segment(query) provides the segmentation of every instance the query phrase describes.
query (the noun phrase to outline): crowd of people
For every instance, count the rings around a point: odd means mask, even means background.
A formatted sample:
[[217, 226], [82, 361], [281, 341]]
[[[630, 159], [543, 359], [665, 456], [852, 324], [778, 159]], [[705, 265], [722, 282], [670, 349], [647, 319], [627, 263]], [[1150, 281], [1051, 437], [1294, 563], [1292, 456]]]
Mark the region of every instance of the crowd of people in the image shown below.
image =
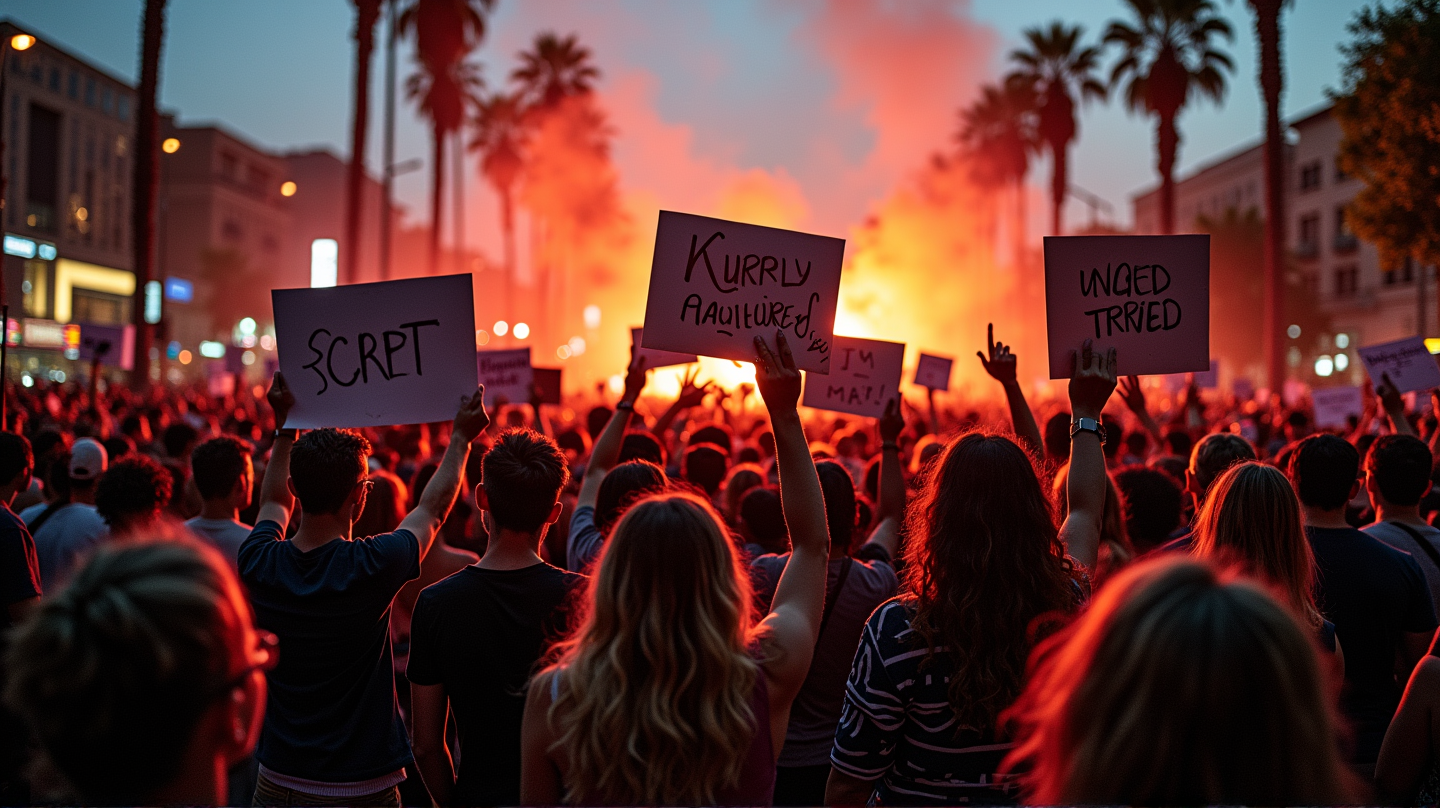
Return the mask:
[[649, 369], [633, 358], [619, 400], [556, 420], [543, 406], [487, 403], [482, 389], [458, 402], [453, 423], [366, 430], [286, 428], [294, 398], [280, 373], [269, 387], [218, 398], [181, 390], [97, 391], [59, 385], [12, 391], [0, 449], [0, 804], [392, 805], [1346, 804], [1434, 805], [1440, 798], [1440, 649], [1436, 645], [1440, 550], [1436, 401], [1403, 398], [1385, 378], [1344, 430], [1315, 430], [1305, 402], [1249, 401], [1188, 388], [1160, 409], [1139, 379], [1117, 377], [1117, 354], [1077, 345], [1066, 399], [1032, 408], [1016, 378], [1017, 356], [993, 338], [979, 356], [1006, 404], [917, 408], [896, 398], [876, 420], [799, 409], [802, 380], [783, 334], [754, 341], [758, 407], [687, 374], [675, 400], [645, 395]]

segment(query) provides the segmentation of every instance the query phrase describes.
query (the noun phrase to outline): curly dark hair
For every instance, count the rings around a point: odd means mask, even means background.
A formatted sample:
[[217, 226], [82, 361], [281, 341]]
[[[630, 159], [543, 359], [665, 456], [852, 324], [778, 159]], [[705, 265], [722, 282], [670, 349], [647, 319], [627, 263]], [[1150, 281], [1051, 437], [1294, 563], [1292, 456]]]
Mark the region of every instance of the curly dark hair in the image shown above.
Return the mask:
[[122, 526], [129, 518], [155, 516], [170, 503], [174, 482], [171, 473], [148, 455], [136, 454], [114, 462], [100, 478], [96, 489], [95, 500], [96, 510], [112, 528]]
[[359, 432], [352, 429], [321, 428], [303, 433], [293, 446], [290, 459], [290, 476], [296, 496], [306, 514], [335, 514], [350, 494], [367, 474], [367, 461], [371, 451], [371, 443]]
[[206, 500], [222, 499], [229, 496], [250, 465], [249, 456], [253, 447], [247, 442], [231, 435], [225, 435], [206, 440], [191, 452], [191, 464], [193, 479], [202, 498]]
[[922, 492], [908, 519], [905, 579], [916, 642], [928, 650], [922, 666], [933, 666], [942, 648], [953, 661], [953, 669], [936, 673], [949, 676], [948, 696], [959, 727], [995, 728], [999, 713], [1010, 706], [1022, 690], [1026, 661], [1042, 618], [1072, 611], [1078, 607], [1078, 573], [1058, 535], [1053, 508], [1043, 490], [1030, 456], [1008, 437], [976, 431], [954, 438], [930, 467]]

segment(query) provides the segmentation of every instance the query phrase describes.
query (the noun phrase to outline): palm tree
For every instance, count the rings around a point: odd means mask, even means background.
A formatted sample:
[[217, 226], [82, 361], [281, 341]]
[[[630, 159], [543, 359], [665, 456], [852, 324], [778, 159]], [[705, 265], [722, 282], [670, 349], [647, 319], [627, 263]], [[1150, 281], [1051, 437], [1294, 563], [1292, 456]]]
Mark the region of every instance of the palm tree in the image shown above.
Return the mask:
[[566, 97], [588, 94], [593, 88], [593, 82], [600, 77], [599, 71], [591, 62], [591, 50], [579, 45], [575, 33], [562, 38], [552, 32], [543, 32], [536, 37], [532, 50], [520, 53], [521, 66], [512, 71], [511, 79], [520, 86], [522, 98], [527, 106], [540, 111], [551, 110]]
[[1083, 101], [1092, 97], [1103, 99], [1108, 91], [1095, 75], [1099, 53], [1095, 46], [1078, 46], [1084, 30], [1079, 26], [1067, 26], [1057, 19], [1046, 28], [1031, 28], [1024, 32], [1029, 48], [1012, 51], [1009, 58], [1020, 67], [1009, 75], [1011, 79], [1030, 83], [1038, 99], [1038, 134], [1049, 147], [1052, 157], [1052, 230], [1057, 235], [1062, 234], [1062, 208], [1068, 189], [1068, 149], [1078, 132], [1075, 110], [1075, 95]]
[[134, 361], [131, 382], [136, 389], [144, 389], [150, 384], [151, 350], [153, 342], [153, 327], [145, 318], [145, 297], [152, 274], [155, 252], [155, 231], [159, 176], [159, 147], [157, 103], [165, 19], [165, 0], [146, 0], [143, 18], [140, 75], [137, 104], [132, 215], [132, 248], [136, 283], [132, 309], [135, 332]]
[[414, 32], [419, 70], [406, 81], [407, 96], [416, 101], [421, 114], [429, 120], [432, 132], [430, 272], [439, 274], [440, 235], [443, 222], [443, 202], [446, 138], [459, 131], [465, 122], [467, 110], [476, 104], [482, 84], [477, 66], [464, 59], [481, 42], [486, 28], [485, 16], [493, 7], [494, 0], [416, 0], [401, 15], [399, 22], [402, 32]]
[[381, 13], [382, 0], [353, 0], [356, 10], [354, 83], [352, 105], [351, 157], [347, 172], [345, 242], [340, 252], [341, 278], [346, 284], [358, 281], [359, 231], [363, 197], [364, 161], [368, 128], [368, 110], [371, 56], [374, 45], [374, 30]]
[[1000, 86], [988, 85], [982, 86], [980, 97], [960, 112], [961, 126], [956, 138], [972, 165], [972, 176], [983, 186], [994, 188], [1013, 183], [1016, 203], [1015, 219], [1012, 231], [1015, 241], [1015, 261], [1018, 266], [1023, 256], [1026, 220], [1024, 181], [1028, 171], [1030, 155], [1038, 150], [1034, 110], [1036, 105], [1033, 82], [1009, 80]]
[[505, 311], [510, 313], [513, 302], [513, 287], [515, 271], [514, 210], [514, 187], [523, 168], [523, 150], [527, 132], [524, 108], [517, 93], [495, 93], [484, 98], [479, 104], [475, 122], [475, 136], [469, 147], [481, 154], [481, 173], [494, 188], [499, 197], [503, 240], [505, 279]]
[[1284, 85], [1284, 78], [1281, 51], [1280, 14], [1290, 0], [1249, 0], [1256, 17], [1256, 35], [1260, 51], [1259, 80], [1265, 105], [1265, 134], [1264, 159], [1266, 212], [1264, 230], [1264, 308], [1263, 312], [1264, 354], [1270, 390], [1278, 389], [1284, 378], [1284, 340], [1281, 331], [1285, 307], [1283, 296], [1284, 286], [1284, 142], [1280, 119], [1280, 99]]
[[1157, 167], [1161, 176], [1160, 213], [1162, 234], [1174, 233], [1174, 187], [1173, 172], [1180, 140], [1175, 120], [1190, 99], [1193, 90], [1219, 103], [1226, 92], [1226, 81], [1221, 69], [1234, 71], [1229, 56], [1212, 46], [1212, 37], [1233, 38], [1229, 24], [1217, 14], [1212, 0], [1126, 0], [1136, 24], [1112, 20], [1103, 38], [1106, 44], [1116, 43], [1122, 48], [1121, 57], [1111, 70], [1110, 87], [1126, 82], [1124, 97], [1128, 111], [1152, 114], [1156, 117]]

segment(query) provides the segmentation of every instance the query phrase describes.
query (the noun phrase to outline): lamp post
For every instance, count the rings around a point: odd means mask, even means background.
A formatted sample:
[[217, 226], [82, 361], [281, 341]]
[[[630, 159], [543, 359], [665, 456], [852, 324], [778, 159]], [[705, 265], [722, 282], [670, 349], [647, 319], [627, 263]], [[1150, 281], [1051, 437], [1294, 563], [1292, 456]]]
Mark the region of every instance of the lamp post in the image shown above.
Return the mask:
[[[26, 51], [38, 41], [33, 35], [18, 33], [0, 42], [0, 229], [3, 229], [7, 217], [8, 185], [8, 176], [5, 170], [5, 157], [6, 131], [5, 113], [8, 108], [6, 90], [10, 55], [7, 51]], [[8, 427], [6, 407], [7, 392], [5, 386], [8, 379], [8, 297], [2, 269], [0, 269], [0, 431], [5, 431]]]

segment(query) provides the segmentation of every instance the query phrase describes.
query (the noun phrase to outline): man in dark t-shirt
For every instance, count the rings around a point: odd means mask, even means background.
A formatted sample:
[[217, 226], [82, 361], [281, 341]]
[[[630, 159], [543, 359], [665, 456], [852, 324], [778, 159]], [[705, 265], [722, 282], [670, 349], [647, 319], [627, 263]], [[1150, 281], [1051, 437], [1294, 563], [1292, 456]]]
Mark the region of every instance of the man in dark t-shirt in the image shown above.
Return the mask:
[[[238, 566], [254, 606], [258, 625], [279, 636], [280, 662], [268, 675], [269, 696], [263, 729], [255, 755], [260, 764], [254, 803], [265, 806], [330, 804], [399, 805], [398, 787], [413, 759], [395, 699], [389, 631], [390, 602], [405, 582], [418, 577], [421, 562], [456, 497], [470, 444], [487, 426], [482, 389], [461, 403], [445, 455], [415, 508], [393, 533], [357, 539], [350, 534], [367, 501], [369, 441], [353, 430], [315, 429], [296, 439], [296, 430], [278, 430], [271, 461], [263, 479], [257, 525], [239, 549]], [[269, 397], [278, 424], [283, 424], [295, 399], [277, 372]], [[284, 539], [293, 503], [291, 490], [305, 514], [293, 538]]]
[[[520, 801], [520, 739], [527, 681], [551, 640], [564, 631], [570, 597], [585, 577], [550, 566], [537, 553], [546, 532], [561, 514], [559, 496], [569, 477], [565, 457], [551, 439], [530, 430], [516, 429], [503, 433], [482, 459], [482, 481], [475, 493], [490, 539], [481, 560], [422, 591], [412, 618], [408, 678], [411, 684], [412, 720], [416, 760], [432, 797], [441, 805], [515, 805]], [[445, 718], [453, 708], [462, 759], [457, 777], [446, 743]]]
[[[0, 434], [0, 660], [4, 659], [5, 645], [10, 629], [38, 605], [42, 589], [37, 551], [32, 537], [24, 524], [10, 507], [18, 492], [28, 489], [33, 471], [33, 454], [28, 440], [19, 434], [4, 432]], [[21, 774], [25, 759], [25, 745], [29, 735], [18, 717], [0, 706], [0, 805], [27, 804], [30, 794]], [[4, 687], [5, 671], [0, 664], [0, 688]]]
[[1303, 508], [1306, 532], [1319, 568], [1318, 604], [1327, 620], [1333, 622], [1345, 662], [1345, 683], [1340, 706], [1354, 728], [1354, 764], [1372, 766], [1413, 666], [1425, 654], [1438, 622], [1421, 569], [1413, 557], [1349, 526], [1344, 517], [1346, 503], [1359, 492], [1359, 454], [1351, 444], [1333, 435], [1316, 435], [1303, 440], [1292, 454], [1289, 471]]

